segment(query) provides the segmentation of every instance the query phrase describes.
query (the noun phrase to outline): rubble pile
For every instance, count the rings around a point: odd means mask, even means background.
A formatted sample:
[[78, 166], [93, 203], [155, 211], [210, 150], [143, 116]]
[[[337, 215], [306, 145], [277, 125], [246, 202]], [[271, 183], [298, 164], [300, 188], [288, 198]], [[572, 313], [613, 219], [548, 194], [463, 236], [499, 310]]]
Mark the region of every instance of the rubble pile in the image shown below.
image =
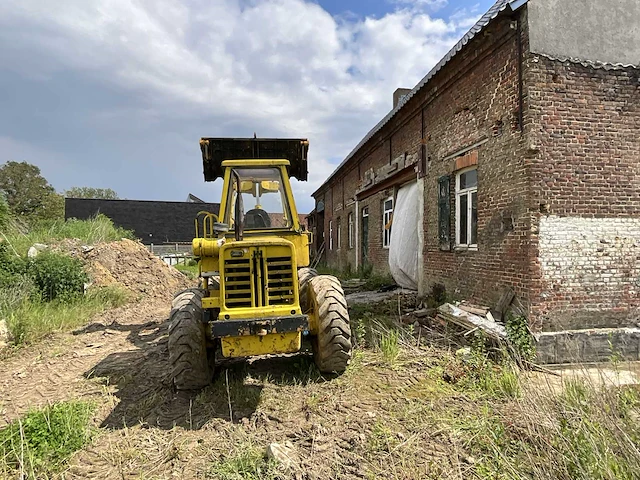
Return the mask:
[[81, 246], [70, 253], [77, 256], [84, 262], [94, 284], [98, 286], [104, 286], [117, 284], [127, 289], [135, 294], [170, 299], [176, 291], [193, 286], [191, 282], [187, 277], [152, 254], [142, 243], [126, 239], [118, 241], [100, 244], [93, 246]]

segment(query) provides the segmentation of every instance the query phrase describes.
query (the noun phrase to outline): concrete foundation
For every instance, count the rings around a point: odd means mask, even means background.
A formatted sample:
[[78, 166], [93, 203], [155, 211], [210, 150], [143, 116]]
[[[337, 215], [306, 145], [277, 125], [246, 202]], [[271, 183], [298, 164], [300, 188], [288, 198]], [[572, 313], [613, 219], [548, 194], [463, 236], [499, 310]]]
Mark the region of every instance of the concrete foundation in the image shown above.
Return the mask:
[[640, 360], [640, 328], [613, 328], [611, 329], [570, 330], [556, 332], [545, 332], [536, 336], [538, 340], [536, 362], [543, 364], [606, 362], [618, 360], [635, 361]]

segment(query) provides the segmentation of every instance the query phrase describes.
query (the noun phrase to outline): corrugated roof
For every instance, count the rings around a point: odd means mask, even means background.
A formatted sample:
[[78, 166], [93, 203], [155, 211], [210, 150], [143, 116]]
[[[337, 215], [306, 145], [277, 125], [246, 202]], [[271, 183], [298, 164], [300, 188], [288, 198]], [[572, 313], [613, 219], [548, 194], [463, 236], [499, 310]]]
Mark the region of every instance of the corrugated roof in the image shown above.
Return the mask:
[[495, 4], [482, 16], [460, 40], [431, 70], [398, 104], [395, 108], [386, 115], [377, 125], [373, 127], [332, 173], [314, 193], [314, 195], [335, 176], [335, 175], [353, 156], [356, 152], [399, 112], [410, 99], [422, 89], [435, 75], [440, 70], [468, 43], [502, 12], [508, 8], [515, 10], [527, 2], [527, 0], [497, 0]]

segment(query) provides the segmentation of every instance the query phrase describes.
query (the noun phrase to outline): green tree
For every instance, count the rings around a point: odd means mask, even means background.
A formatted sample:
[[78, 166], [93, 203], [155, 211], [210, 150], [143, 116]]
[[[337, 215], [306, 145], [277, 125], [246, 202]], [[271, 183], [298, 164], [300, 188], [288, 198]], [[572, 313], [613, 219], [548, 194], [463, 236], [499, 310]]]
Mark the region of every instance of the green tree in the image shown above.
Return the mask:
[[56, 193], [54, 189], [42, 175], [39, 168], [26, 162], [9, 161], [0, 167], [0, 190], [4, 193], [9, 208], [13, 214], [29, 221], [50, 220], [64, 217], [64, 200], [62, 196]]
[[109, 188], [76, 187], [72, 187], [64, 192], [64, 196], [68, 198], [79, 198], [100, 199], [115, 200], [119, 199], [118, 194], [113, 190]]
[[10, 214], [9, 206], [6, 200], [4, 193], [0, 191], [0, 229], [4, 228], [9, 222], [9, 218]]

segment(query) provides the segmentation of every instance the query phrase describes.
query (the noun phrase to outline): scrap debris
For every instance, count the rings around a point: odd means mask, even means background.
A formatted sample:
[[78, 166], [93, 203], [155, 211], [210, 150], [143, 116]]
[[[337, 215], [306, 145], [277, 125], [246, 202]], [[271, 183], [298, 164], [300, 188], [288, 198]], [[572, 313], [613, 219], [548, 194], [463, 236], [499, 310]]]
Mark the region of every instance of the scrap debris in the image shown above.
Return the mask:
[[441, 305], [438, 309], [438, 313], [436, 318], [456, 324], [470, 331], [481, 330], [489, 337], [499, 341], [508, 339], [505, 327], [494, 320], [489, 308], [478, 307], [462, 304], [457, 306], [449, 303]]

